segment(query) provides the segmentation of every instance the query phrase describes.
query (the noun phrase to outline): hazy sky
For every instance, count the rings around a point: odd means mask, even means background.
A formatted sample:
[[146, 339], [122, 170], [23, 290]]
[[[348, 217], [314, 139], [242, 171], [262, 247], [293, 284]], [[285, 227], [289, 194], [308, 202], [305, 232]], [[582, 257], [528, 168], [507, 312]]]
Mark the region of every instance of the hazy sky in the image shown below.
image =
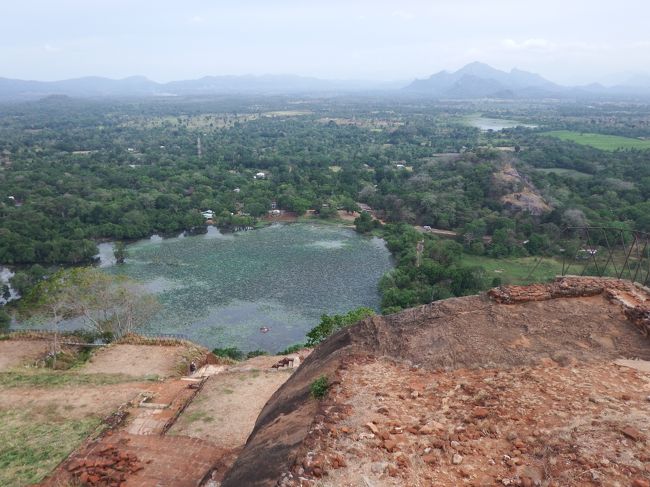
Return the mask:
[[650, 2], [646, 0], [442, 0], [420, 1], [332, 0], [1, 0], [0, 57], [0, 77], [48, 80], [94, 75], [118, 78], [138, 74], [160, 81], [201, 77], [205, 75], [288, 73], [330, 78], [403, 80], [426, 76], [443, 69], [454, 70], [475, 59], [505, 70], [516, 67], [537, 72], [559, 83], [583, 83], [621, 72], [650, 72]]

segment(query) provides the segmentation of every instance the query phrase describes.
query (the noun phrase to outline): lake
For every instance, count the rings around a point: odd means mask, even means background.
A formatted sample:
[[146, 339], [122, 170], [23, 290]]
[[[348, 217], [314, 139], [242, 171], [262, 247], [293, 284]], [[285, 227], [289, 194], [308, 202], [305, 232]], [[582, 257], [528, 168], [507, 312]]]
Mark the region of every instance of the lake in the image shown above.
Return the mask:
[[0, 265], [0, 290], [6, 285], [8, 287], [9, 291], [8, 299], [5, 298], [2, 292], [0, 292], [0, 305], [3, 305], [12, 300], [17, 299], [21, 296], [11, 287], [10, 282], [11, 277], [15, 274], [8, 268]]
[[498, 131], [507, 128], [513, 128], [519, 126], [529, 128], [536, 128], [537, 126], [524, 123], [512, 120], [491, 118], [476, 116], [471, 116], [464, 119], [466, 124], [478, 128], [483, 131], [493, 130]]
[[[304, 341], [305, 333], [318, 323], [322, 314], [342, 313], [361, 306], [378, 309], [380, 302], [377, 286], [382, 275], [392, 268], [391, 257], [382, 240], [363, 236], [348, 228], [304, 223], [276, 224], [261, 229], [222, 235], [214, 226], [204, 235], [163, 239], [156, 237], [129, 245], [127, 262], [119, 266], [112, 265], [109, 245], [100, 246], [104, 271], [126, 275], [143, 283], [147, 289], [158, 296], [163, 308], [144, 332], [182, 334], [209, 347], [236, 346], [243, 350], [262, 349], [274, 353], [292, 344]], [[267, 333], [260, 332], [261, 327], [270, 328]]]

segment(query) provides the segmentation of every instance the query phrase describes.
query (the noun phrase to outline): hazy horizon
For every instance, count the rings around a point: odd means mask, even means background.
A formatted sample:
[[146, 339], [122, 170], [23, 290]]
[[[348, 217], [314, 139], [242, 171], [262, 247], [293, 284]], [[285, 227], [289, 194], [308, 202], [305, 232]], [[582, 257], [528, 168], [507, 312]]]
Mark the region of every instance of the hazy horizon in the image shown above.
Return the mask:
[[55, 2], [29, 0], [4, 6], [4, 25], [0, 37], [0, 77], [49, 81], [91, 76], [118, 79], [138, 75], [160, 82], [200, 78], [204, 76], [286, 74], [337, 80], [405, 81], [425, 77], [442, 70], [453, 71], [476, 60], [506, 71], [516, 68], [537, 73], [558, 84], [571, 85], [594, 82], [617, 83], [634, 74], [648, 72], [647, 61], [650, 57], [650, 35], [646, 27], [650, 6], [638, 0], [624, 0], [595, 8], [593, 2], [549, 0], [545, 3], [499, 0], [488, 3], [471, 0], [443, 0], [435, 3], [410, 0], [399, 2], [361, 0], [352, 4], [337, 0], [317, 2], [243, 0], [239, 2], [197, 0], [180, 4], [167, 0], [152, 2], [62, 0]]

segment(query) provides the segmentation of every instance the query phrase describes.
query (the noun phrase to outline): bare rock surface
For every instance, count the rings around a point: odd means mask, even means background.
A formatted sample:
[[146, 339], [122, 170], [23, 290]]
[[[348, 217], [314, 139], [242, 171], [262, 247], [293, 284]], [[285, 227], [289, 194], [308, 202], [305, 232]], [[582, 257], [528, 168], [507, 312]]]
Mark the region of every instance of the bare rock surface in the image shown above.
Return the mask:
[[[544, 485], [641, 485], [650, 478], [647, 432], [650, 428], [650, 375], [642, 370], [612, 363], [617, 359], [650, 360], [650, 343], [644, 335], [648, 292], [626, 281], [587, 278], [563, 278], [547, 285], [499, 288], [485, 295], [445, 300], [384, 317], [372, 317], [331, 337], [314, 351], [266, 404], [243, 450], [223, 481], [222, 486], [389, 485]], [[331, 381], [328, 396], [320, 402], [310, 397], [309, 385], [323, 374]]]

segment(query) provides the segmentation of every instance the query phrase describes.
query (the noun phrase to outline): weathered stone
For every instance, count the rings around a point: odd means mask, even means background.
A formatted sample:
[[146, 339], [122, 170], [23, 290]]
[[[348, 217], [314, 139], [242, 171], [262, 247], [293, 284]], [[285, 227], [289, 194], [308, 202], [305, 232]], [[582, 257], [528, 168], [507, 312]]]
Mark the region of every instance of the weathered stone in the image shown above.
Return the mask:
[[481, 419], [485, 418], [489, 415], [489, 411], [487, 408], [481, 407], [477, 407], [473, 409], [472, 415], [474, 418]]
[[383, 446], [387, 451], [391, 452], [397, 449], [397, 442], [393, 440], [389, 439], [384, 441]]
[[373, 423], [372, 422], [368, 422], [367, 424], [366, 422], [366, 426], [374, 435], [378, 435], [379, 434], [379, 430], [377, 426]]
[[463, 458], [460, 454], [456, 453], [457, 454], [454, 454], [452, 458], [452, 462], [454, 465], [458, 465], [462, 463], [463, 459]]
[[444, 441], [440, 440], [441, 439], [437, 439], [432, 442], [432, 446], [437, 449], [445, 449], [445, 445]]
[[429, 454], [422, 456], [422, 459], [425, 463], [429, 464], [433, 464], [432, 465], [437, 463], [437, 456], [433, 454]]
[[640, 441], [644, 439], [644, 435], [641, 433], [636, 429], [632, 427], [626, 427], [621, 430], [621, 431], [625, 436], [633, 440], [634, 441]]

